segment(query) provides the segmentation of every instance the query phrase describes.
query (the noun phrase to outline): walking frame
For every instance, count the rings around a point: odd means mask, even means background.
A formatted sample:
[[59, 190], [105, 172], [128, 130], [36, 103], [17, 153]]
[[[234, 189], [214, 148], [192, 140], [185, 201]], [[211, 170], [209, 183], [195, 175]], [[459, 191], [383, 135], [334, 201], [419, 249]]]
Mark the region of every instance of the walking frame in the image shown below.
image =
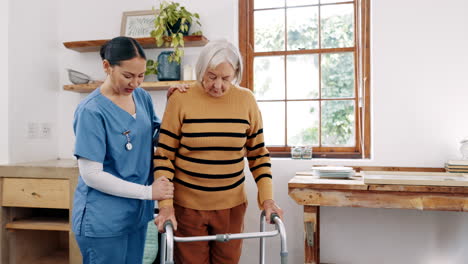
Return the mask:
[[173, 231], [173, 226], [170, 221], [166, 221], [164, 224], [165, 233], [162, 234], [161, 241], [161, 247], [160, 254], [161, 258], [160, 264], [174, 264], [173, 256], [174, 248], [174, 242], [183, 242], [206, 241], [211, 241], [226, 242], [233, 239], [243, 239], [260, 238], [260, 264], [265, 264], [265, 237], [273, 237], [279, 234], [281, 241], [281, 253], [280, 251], [281, 264], [287, 264], [288, 255], [287, 246], [287, 241], [285, 228], [283, 223], [279, 216], [275, 213], [271, 213], [271, 223], [275, 225], [275, 230], [271, 231], [265, 231], [266, 222], [265, 219], [265, 213], [263, 210], [260, 217], [260, 232], [229, 234], [222, 234], [207, 236], [179, 237], [175, 237]]

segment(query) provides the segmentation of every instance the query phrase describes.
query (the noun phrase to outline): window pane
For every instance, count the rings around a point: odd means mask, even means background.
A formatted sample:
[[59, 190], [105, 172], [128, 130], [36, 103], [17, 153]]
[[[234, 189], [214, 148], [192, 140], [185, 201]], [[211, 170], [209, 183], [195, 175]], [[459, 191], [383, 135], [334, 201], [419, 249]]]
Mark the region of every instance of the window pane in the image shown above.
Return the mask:
[[318, 102], [304, 101], [297, 102], [287, 102], [287, 118], [288, 144], [289, 146], [300, 145], [318, 145], [319, 119], [319, 111]]
[[269, 146], [275, 145], [278, 146], [285, 146], [285, 102], [258, 102], [258, 104], [262, 114], [264, 133], [265, 140], [265, 144]]
[[285, 99], [285, 86], [284, 71], [285, 73], [284, 64], [284, 56], [268, 56], [264, 57], [254, 57], [254, 91], [257, 100]]
[[318, 0], [287, 0], [287, 6], [296, 6], [309, 5], [318, 4]]
[[288, 8], [287, 12], [288, 38], [288, 50], [309, 49], [318, 48], [318, 7], [317, 6], [313, 7]]
[[345, 101], [344, 100], [336, 101], [322, 101], [322, 109], [321, 113], [322, 117], [322, 132], [321, 137], [322, 145], [327, 146], [355, 146], [355, 110], [354, 101], [349, 100]]
[[287, 56], [287, 99], [313, 99], [318, 98], [319, 90], [319, 78], [318, 59], [318, 55], [314, 54], [309, 54], [305, 55], [291, 55]]
[[322, 4], [335, 3], [350, 2], [354, 2], [354, 0], [320, 0], [321, 5]]
[[322, 73], [322, 98], [349, 98], [354, 97], [355, 92], [354, 91], [355, 80], [354, 69], [354, 53], [349, 52], [343, 53], [323, 54], [321, 63]]
[[255, 0], [254, 3], [254, 9], [273, 8], [280, 7], [284, 7], [285, 1], [286, 0]]
[[279, 10], [275, 10], [255, 11], [254, 22], [255, 46], [254, 48], [256, 52], [267, 51], [284, 51], [285, 47], [284, 45], [285, 41], [284, 31], [285, 29], [285, 9], [281, 9]]
[[352, 47], [354, 46], [354, 4], [341, 4], [337, 5], [321, 6], [321, 33], [322, 37], [321, 48], [327, 48]]

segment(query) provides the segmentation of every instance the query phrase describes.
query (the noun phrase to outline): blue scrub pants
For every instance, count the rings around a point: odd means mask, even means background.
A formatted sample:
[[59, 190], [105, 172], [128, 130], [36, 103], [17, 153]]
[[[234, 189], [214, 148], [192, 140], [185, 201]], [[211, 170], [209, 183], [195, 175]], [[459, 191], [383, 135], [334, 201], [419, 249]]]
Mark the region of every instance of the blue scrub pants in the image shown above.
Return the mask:
[[115, 237], [103, 237], [105, 238], [88, 237], [75, 235], [76, 240], [80, 248], [81, 253], [83, 257], [83, 264], [141, 264], [143, 260], [144, 249], [147, 230], [147, 225], [144, 225], [143, 227], [128, 234]]

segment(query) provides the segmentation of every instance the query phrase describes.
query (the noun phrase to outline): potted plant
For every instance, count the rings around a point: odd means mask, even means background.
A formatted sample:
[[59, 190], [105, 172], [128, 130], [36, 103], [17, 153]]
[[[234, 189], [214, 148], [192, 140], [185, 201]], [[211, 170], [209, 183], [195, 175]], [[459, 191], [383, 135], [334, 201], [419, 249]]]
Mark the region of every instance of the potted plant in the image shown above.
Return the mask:
[[[199, 14], [190, 12], [183, 6], [178, 3], [170, 1], [161, 1], [159, 11], [155, 14], [156, 18], [154, 24], [154, 29], [151, 33], [151, 36], [155, 38], [157, 46], [160, 47], [164, 44], [168, 47], [172, 47], [174, 51], [169, 58], [169, 62], [176, 61], [179, 65], [184, 54], [183, 48], [184, 46], [184, 35], [187, 36], [191, 25], [195, 22], [200, 26], [201, 26]], [[202, 35], [201, 31], [197, 31], [191, 35]]]

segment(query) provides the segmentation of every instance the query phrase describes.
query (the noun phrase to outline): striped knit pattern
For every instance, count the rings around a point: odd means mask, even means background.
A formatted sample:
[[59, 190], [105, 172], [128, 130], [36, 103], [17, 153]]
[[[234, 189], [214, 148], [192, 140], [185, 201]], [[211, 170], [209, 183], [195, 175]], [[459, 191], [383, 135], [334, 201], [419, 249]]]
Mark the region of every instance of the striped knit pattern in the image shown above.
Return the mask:
[[184, 207], [199, 210], [217, 210], [231, 208], [247, 201], [244, 186], [245, 177], [243, 173], [246, 155], [250, 169], [258, 187], [258, 199], [259, 207], [266, 199], [272, 199], [272, 181], [270, 157], [264, 143], [261, 115], [254, 97], [251, 91], [247, 89], [233, 86], [220, 98], [212, 97], [206, 93], [198, 82], [185, 93], [175, 92], [169, 99], [163, 119], [158, 146], [154, 158], [154, 168], [155, 178], [164, 176], [172, 180], [175, 186], [174, 200], [166, 200], [158, 202], [160, 207], [171, 206], [173, 202]]

